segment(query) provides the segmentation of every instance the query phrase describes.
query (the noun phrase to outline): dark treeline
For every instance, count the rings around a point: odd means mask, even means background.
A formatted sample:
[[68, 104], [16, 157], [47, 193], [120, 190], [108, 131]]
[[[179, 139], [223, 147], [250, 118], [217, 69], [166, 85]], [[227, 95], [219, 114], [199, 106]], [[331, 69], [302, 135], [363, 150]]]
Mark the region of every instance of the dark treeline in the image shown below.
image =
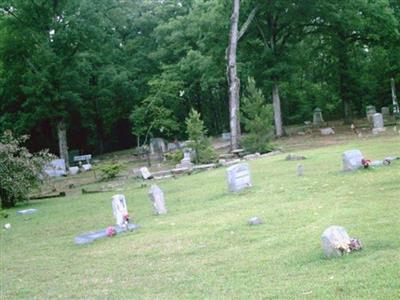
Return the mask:
[[[29, 0], [1, 0], [0, 5], [0, 130], [11, 129], [17, 134], [31, 134], [31, 150], [48, 148], [57, 153], [58, 146], [57, 129], [63, 126], [67, 129], [68, 147], [97, 153], [125, 148], [144, 143], [153, 135], [170, 139], [185, 138], [184, 121], [192, 107], [200, 112], [210, 135], [216, 135], [229, 130], [229, 116], [226, 60], [232, 4], [230, 0]], [[248, 77], [254, 77], [257, 87], [261, 88], [268, 102], [272, 102], [273, 91], [280, 99], [284, 126], [311, 119], [312, 111], [317, 106], [323, 109], [326, 119], [342, 119], [350, 123], [352, 117], [363, 115], [366, 105], [391, 106], [390, 78], [400, 83], [400, 0], [332, 0], [328, 1], [298, 0], [242, 0], [240, 11], [239, 28], [245, 23], [252, 11], [256, 12], [238, 45], [238, 70], [243, 89]]]

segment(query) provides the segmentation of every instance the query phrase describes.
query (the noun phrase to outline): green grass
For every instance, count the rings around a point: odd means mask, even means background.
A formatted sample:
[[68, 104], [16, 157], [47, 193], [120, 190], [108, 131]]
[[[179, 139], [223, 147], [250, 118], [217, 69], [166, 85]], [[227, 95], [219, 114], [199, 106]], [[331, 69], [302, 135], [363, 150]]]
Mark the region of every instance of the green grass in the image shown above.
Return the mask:
[[[284, 161], [285, 154], [250, 162], [254, 187], [239, 194], [228, 194], [224, 168], [157, 183], [164, 190], [169, 211], [166, 216], [154, 216], [147, 194], [148, 188], [126, 185], [124, 193], [127, 198], [129, 212], [142, 227], [139, 231], [97, 241], [90, 245], [77, 246], [72, 242], [76, 235], [93, 230], [101, 229], [113, 224], [110, 193], [83, 195], [33, 202], [28, 207], [40, 209], [36, 215], [19, 216], [14, 213], [19, 207], [8, 211], [9, 217], [0, 221], [2, 227], [8, 221], [13, 227], [9, 230], [1, 229], [1, 299], [281, 299], [400, 299], [400, 160], [388, 167], [351, 173], [341, 173], [341, 155], [344, 150], [359, 148], [367, 158], [380, 159], [389, 155], [400, 155], [400, 137], [380, 137], [367, 140], [355, 140], [347, 144], [297, 152], [308, 157], [302, 163], [305, 169], [305, 177], [296, 177], [297, 162]], [[344, 226], [351, 236], [356, 236], [364, 242], [365, 250], [337, 259], [324, 259], [320, 245], [320, 236], [324, 229], [333, 224]], [[265, 224], [253, 227], [246, 225], [247, 219], [256, 215], [264, 219]]]

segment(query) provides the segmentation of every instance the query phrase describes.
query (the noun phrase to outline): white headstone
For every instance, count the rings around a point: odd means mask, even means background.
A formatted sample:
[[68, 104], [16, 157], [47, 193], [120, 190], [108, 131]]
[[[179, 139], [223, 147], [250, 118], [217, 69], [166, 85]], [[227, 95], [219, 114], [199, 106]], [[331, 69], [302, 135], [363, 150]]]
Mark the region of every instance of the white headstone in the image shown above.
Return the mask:
[[233, 192], [237, 192], [245, 188], [251, 187], [252, 185], [249, 165], [247, 164], [238, 164], [232, 166], [228, 168], [226, 172], [228, 183], [228, 185], [229, 191]]
[[356, 150], [349, 150], [344, 152], [342, 158], [343, 156], [343, 171], [354, 171], [358, 169], [363, 167], [362, 163], [363, 157], [361, 151], [354, 149]]
[[79, 167], [75, 166], [73, 167], [69, 167], [69, 174], [72, 175], [76, 175], [79, 171]]
[[164, 140], [161, 138], [152, 138], [150, 144], [150, 150], [151, 154], [158, 153], [162, 153], [166, 152], [166, 146]]
[[128, 222], [127, 217], [129, 216], [128, 214], [125, 196], [121, 194], [117, 194], [112, 197], [112, 203], [113, 213], [116, 220], [116, 225], [121, 226], [121, 227], [127, 225]]
[[331, 226], [325, 230], [322, 235], [321, 238], [323, 252], [326, 257], [339, 257], [345, 253], [350, 252], [350, 247], [351, 239], [344, 228], [339, 226]]
[[89, 164], [83, 164], [81, 167], [82, 171], [86, 172], [87, 171], [91, 170], [92, 169], [92, 165], [88, 163]]
[[141, 167], [140, 170], [141, 174], [144, 180], [145, 179], [149, 179], [153, 178], [153, 176], [149, 171], [147, 167]]
[[55, 159], [57, 160], [52, 160], [49, 164], [45, 166], [44, 171], [45, 173], [51, 177], [54, 177], [66, 175], [66, 169], [65, 160], [63, 159]]
[[151, 202], [152, 202], [155, 214], [166, 214], [167, 212], [167, 210], [165, 204], [164, 194], [162, 190], [156, 185], [152, 185], [149, 191], [149, 195]]
[[184, 156], [180, 163], [180, 164], [177, 165], [177, 168], [192, 168], [193, 165], [191, 161], [191, 151], [189, 149], [185, 149], [184, 153], [183, 151]]
[[321, 128], [320, 131], [322, 135], [334, 135], [335, 133], [333, 129], [329, 127], [327, 128]]

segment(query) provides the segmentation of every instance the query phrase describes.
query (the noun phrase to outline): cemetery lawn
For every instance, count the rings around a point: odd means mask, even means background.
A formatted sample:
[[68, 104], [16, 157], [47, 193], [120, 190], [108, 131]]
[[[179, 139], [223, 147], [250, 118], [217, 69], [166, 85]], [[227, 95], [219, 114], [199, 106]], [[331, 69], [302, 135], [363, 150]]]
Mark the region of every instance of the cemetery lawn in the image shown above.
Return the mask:
[[[283, 160], [287, 154], [250, 161], [254, 187], [238, 194], [228, 194], [224, 168], [157, 182], [166, 195], [168, 215], [154, 217], [147, 193], [150, 185], [141, 189], [137, 183], [125, 186], [129, 213], [141, 227], [138, 231], [96, 241], [92, 244], [78, 246], [73, 243], [75, 235], [105, 228], [114, 223], [110, 199], [114, 193], [89, 194], [37, 201], [8, 210], [9, 217], [1, 220], [1, 299], [273, 299], [400, 299], [400, 160], [390, 166], [348, 173], [341, 173], [341, 155], [346, 150], [357, 148], [369, 159], [380, 159], [392, 155], [400, 156], [400, 137], [384, 136], [363, 140], [355, 139], [344, 144], [293, 152], [308, 157], [303, 161], [305, 177], [296, 177], [296, 168], [299, 162]], [[329, 225], [340, 225], [346, 228], [350, 236], [359, 237], [365, 246], [364, 250], [336, 259], [324, 259], [320, 244], [320, 235]], [[251, 216], [259, 216], [265, 221], [263, 225], [251, 227], [245, 223]], [[39, 212], [29, 216], [16, 215], [16, 211], [23, 208], [37, 208]], [[11, 230], [2, 229], [5, 223], [11, 223]]]

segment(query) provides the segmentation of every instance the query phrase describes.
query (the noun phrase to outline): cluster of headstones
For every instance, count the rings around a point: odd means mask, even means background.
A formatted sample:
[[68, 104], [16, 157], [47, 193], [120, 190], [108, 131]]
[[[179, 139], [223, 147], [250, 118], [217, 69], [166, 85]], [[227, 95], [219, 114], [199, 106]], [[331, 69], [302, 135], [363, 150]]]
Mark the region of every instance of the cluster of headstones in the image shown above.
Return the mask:
[[89, 155], [75, 156], [73, 161], [79, 165], [77, 166], [70, 166], [67, 172], [66, 164], [64, 159], [57, 159], [53, 160], [45, 166], [44, 171], [45, 175], [46, 173], [49, 177], [53, 177], [66, 176], [67, 174], [74, 175], [80, 172], [84, 172], [88, 171], [92, 169], [92, 165], [89, 163], [92, 157], [89, 153]]

